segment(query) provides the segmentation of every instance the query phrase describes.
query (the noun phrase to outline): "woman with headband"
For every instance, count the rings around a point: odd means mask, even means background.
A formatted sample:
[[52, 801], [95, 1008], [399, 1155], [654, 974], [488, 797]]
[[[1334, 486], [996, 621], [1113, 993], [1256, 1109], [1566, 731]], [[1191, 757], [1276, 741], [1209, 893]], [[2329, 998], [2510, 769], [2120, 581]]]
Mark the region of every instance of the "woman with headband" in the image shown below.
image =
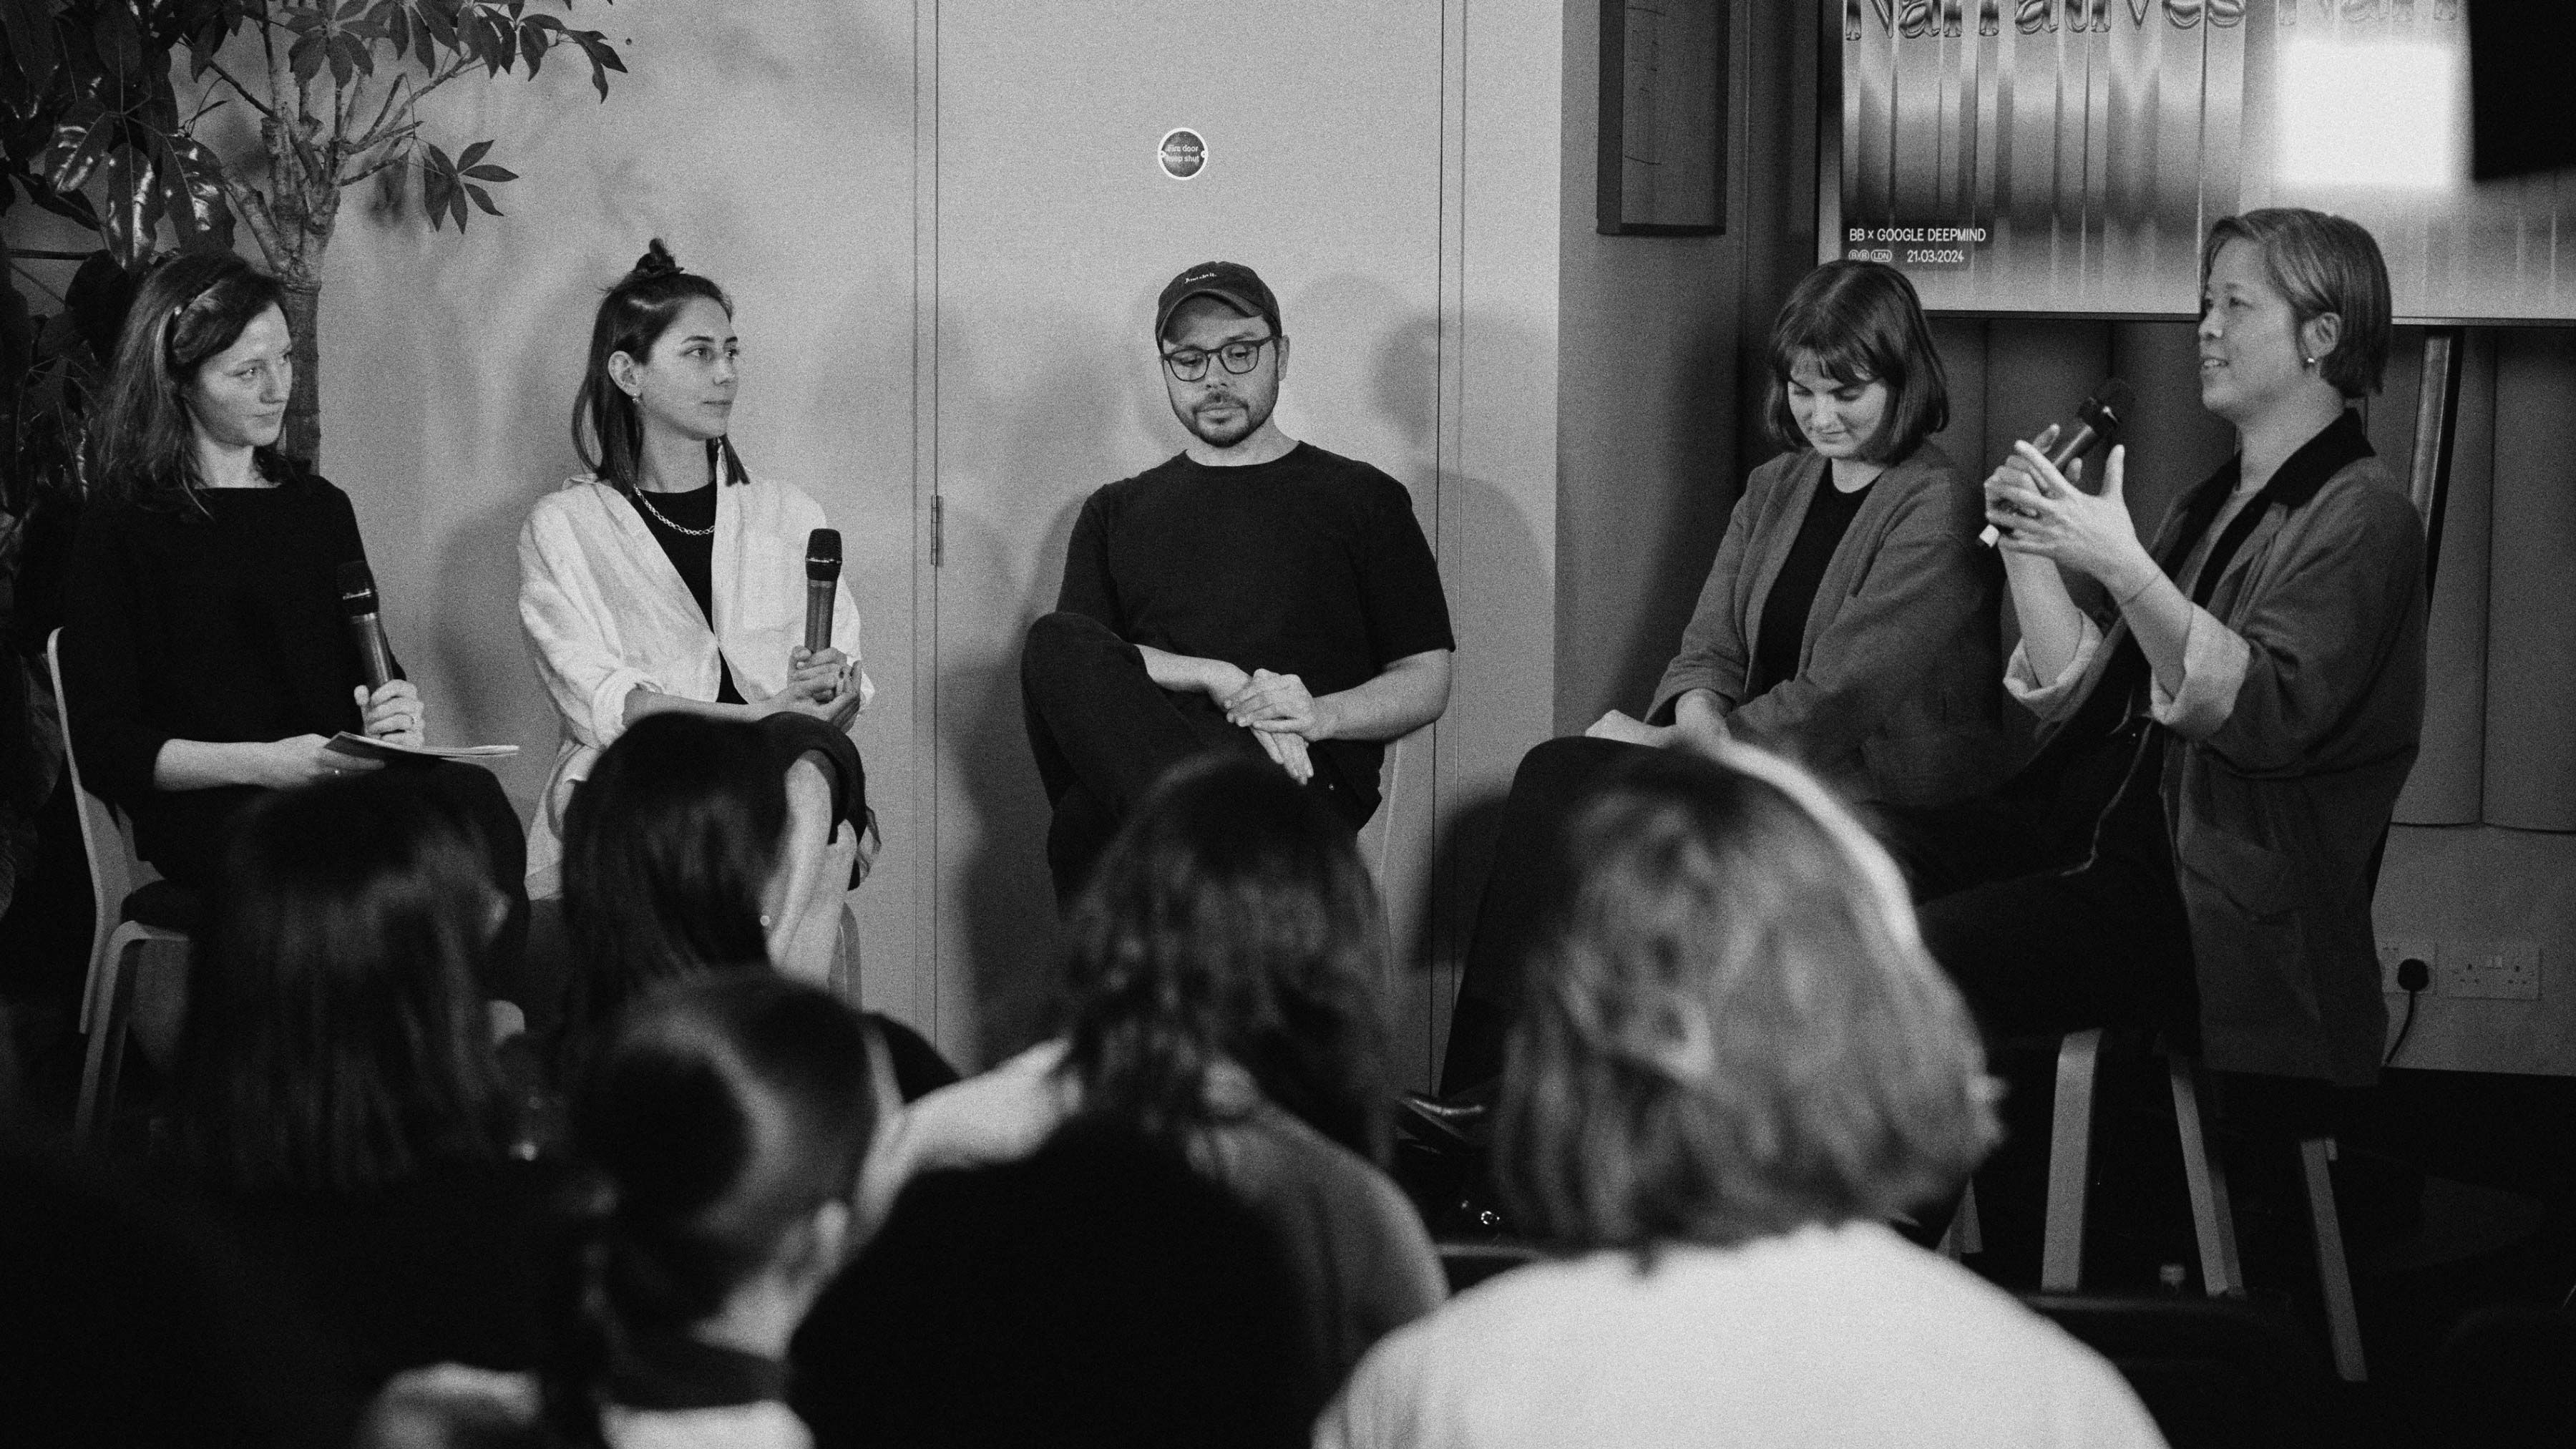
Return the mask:
[[860, 867], [860, 836], [872, 827], [861, 760], [846, 732], [874, 690], [859, 665], [860, 616], [845, 587], [835, 584], [829, 648], [804, 649], [808, 538], [826, 519], [803, 491], [745, 469], [728, 436], [739, 381], [731, 299], [712, 279], [684, 272], [658, 240], [600, 302], [572, 422], [575, 446], [590, 469], [538, 502], [520, 535], [522, 625], [563, 725], [563, 741], [530, 830], [530, 888], [541, 895], [559, 892], [564, 810], [602, 751], [636, 721], [665, 710], [760, 722], [789, 778], [791, 887], [770, 931], [771, 957], [782, 970], [820, 982], [836, 960], [842, 894]]
[[[129, 816], [138, 852], [169, 880], [196, 887], [216, 880], [241, 810], [267, 791], [381, 767], [380, 762], [327, 748], [342, 730], [415, 746], [423, 741], [426, 707], [417, 686], [399, 676], [371, 689], [340, 598], [339, 569], [366, 559], [349, 497], [277, 446], [292, 385], [291, 336], [280, 283], [227, 252], [172, 257], [144, 279], [128, 313], [96, 431], [90, 502], [81, 521], [66, 599], [63, 659], [68, 705], [86, 784]], [[511, 938], [524, 929], [523, 833], [496, 779], [478, 766], [403, 763], [477, 835], [512, 911]]]

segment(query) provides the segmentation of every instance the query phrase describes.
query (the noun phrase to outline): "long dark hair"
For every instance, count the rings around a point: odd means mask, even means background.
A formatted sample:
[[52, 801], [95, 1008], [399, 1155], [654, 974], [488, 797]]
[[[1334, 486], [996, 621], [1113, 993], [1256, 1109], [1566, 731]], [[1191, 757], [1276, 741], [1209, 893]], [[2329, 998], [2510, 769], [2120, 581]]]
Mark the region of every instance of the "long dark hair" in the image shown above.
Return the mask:
[[[182, 253], [160, 263], [142, 281], [127, 313], [105, 399], [94, 432], [91, 485], [98, 497], [203, 512], [192, 422], [181, 393], [207, 362], [234, 344], [250, 323], [271, 307], [285, 307], [283, 284], [228, 251]], [[274, 447], [262, 447], [253, 456], [264, 475], [281, 483], [304, 476], [304, 464]]]
[[402, 1180], [441, 1160], [484, 1160], [502, 1151], [507, 1116], [477, 979], [504, 909], [482, 851], [454, 819], [390, 771], [266, 794], [241, 825], [192, 964], [189, 1008], [178, 1055], [180, 1147], [199, 1172], [225, 1190], [294, 1189], [351, 1192]]
[[[630, 492], [639, 480], [643, 424], [635, 401], [616, 385], [609, 372], [609, 359], [620, 351], [641, 364], [690, 299], [715, 301], [730, 319], [735, 308], [726, 292], [710, 278], [684, 272], [658, 237], [630, 271], [606, 291], [596, 312], [585, 374], [572, 409], [572, 437], [578, 455], [600, 480]], [[739, 483], [748, 477], [728, 437], [709, 442], [710, 462], [722, 461], [720, 476]]]
[[574, 1443], [599, 1443], [599, 1410], [618, 1367], [652, 1361], [654, 1344], [684, 1339], [691, 1326], [717, 1313], [735, 1287], [770, 1261], [790, 1229], [830, 1201], [852, 1199], [877, 1122], [867, 1033], [858, 1014], [825, 991], [771, 974], [704, 979], [672, 988], [636, 1005], [590, 1062], [575, 1092], [569, 1145], [578, 1180], [552, 1360], [544, 1377], [547, 1425], [555, 1436]]
[[1065, 972], [1071, 1022], [1067, 1063], [1082, 1085], [1085, 1111], [1127, 1120], [1156, 1138], [1177, 1139], [1212, 1120], [1207, 1091], [1211, 1072], [1225, 1059], [1244, 1067], [1271, 1100], [1362, 1155], [1382, 1155], [1391, 1090], [1378, 988], [1388, 962], [1386, 928], [1376, 891], [1344, 826], [1273, 765], [1231, 756], [1194, 762], [1167, 778], [1117, 836], [1075, 909]]
[[564, 909], [574, 968], [567, 999], [567, 1041], [576, 1045], [606, 1023], [627, 1001], [652, 985], [709, 969], [766, 969], [767, 937], [759, 917], [763, 893], [777, 867], [788, 808], [782, 775], [767, 737], [753, 724], [668, 712], [641, 719], [604, 752], [569, 804], [565, 826]]

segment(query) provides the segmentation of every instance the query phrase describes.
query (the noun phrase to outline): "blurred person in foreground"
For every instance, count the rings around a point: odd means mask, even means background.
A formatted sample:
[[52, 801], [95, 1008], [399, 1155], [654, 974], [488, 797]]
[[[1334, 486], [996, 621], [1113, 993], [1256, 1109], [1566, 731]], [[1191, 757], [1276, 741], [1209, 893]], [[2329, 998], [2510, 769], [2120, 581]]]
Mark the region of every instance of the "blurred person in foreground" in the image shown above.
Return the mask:
[[1956, 1187], [1997, 1138], [1992, 1085], [1960, 998], [1922, 947], [1899, 872], [1842, 807], [1796, 766], [1730, 743], [1710, 758], [1662, 750], [1626, 766], [1573, 822], [1564, 849], [1575, 885], [1547, 940], [1510, 1047], [1499, 1112], [1498, 1169], [1518, 1219], [1565, 1256], [1490, 1281], [1379, 1344], [1317, 1427], [1318, 1446], [1801, 1445], [2160, 1445], [2157, 1429], [2111, 1365], [1967, 1270], [1901, 1240], [1884, 1222]]

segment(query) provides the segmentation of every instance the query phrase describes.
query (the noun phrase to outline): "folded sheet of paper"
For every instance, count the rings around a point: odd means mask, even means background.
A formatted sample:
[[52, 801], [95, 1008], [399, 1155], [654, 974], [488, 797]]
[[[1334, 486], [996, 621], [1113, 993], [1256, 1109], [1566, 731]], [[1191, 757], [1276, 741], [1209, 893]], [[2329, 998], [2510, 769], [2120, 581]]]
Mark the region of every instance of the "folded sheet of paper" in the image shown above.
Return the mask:
[[490, 759], [514, 756], [519, 752], [519, 746], [510, 744], [465, 746], [407, 745], [341, 731], [326, 745], [329, 750], [359, 758], [382, 760], [405, 758], [432, 759]]

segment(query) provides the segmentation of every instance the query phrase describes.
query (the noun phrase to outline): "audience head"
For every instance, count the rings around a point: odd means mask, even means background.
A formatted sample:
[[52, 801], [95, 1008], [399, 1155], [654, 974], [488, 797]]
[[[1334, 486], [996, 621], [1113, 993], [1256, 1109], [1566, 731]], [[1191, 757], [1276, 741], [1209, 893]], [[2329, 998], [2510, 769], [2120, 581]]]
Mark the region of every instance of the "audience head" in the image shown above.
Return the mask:
[[589, 1061], [573, 1094], [569, 1146], [582, 1186], [561, 1359], [548, 1379], [549, 1418], [567, 1430], [595, 1424], [601, 1397], [621, 1367], [652, 1361], [652, 1345], [686, 1340], [692, 1328], [719, 1318], [748, 1290], [782, 1296], [799, 1318], [853, 1248], [853, 1200], [877, 1121], [869, 1043], [859, 1015], [828, 993], [774, 974], [708, 977], [674, 986], [636, 1004]]
[[2236, 417], [2273, 373], [2317, 378], [2347, 399], [2379, 392], [2391, 340], [2391, 285], [2382, 252], [2368, 230], [2349, 219], [2302, 208], [2265, 208], [2223, 218], [2212, 226], [2202, 247], [2202, 347], [2206, 358], [2214, 342], [2222, 343], [2224, 369], [2203, 372], [2203, 403], [2223, 416]]
[[744, 473], [726, 438], [736, 386], [737, 347], [731, 298], [711, 278], [684, 272], [658, 237], [627, 274], [607, 290], [596, 312], [585, 374], [575, 404], [571, 430], [577, 453], [601, 480], [626, 491], [638, 485], [648, 427], [696, 439], [722, 451], [731, 477], [739, 480]]
[[[1770, 381], [1764, 419], [1772, 442], [1787, 450], [1815, 447], [1826, 455], [1884, 464], [1902, 462], [1928, 435], [1942, 431], [1950, 420], [1946, 374], [1912, 282], [1894, 267], [1879, 262], [1839, 260], [1819, 266], [1796, 285], [1774, 324], [1769, 345]], [[1822, 423], [1809, 415], [1818, 400], [1846, 390], [1854, 394], [1850, 405]]]
[[437, 1161], [488, 1158], [502, 1151], [507, 1123], [478, 976], [508, 908], [469, 829], [390, 771], [267, 794], [252, 806], [237, 835], [193, 960], [189, 1006], [178, 1055], [180, 1143], [207, 1178], [228, 1189], [361, 1190], [406, 1178]]
[[581, 1041], [606, 1024], [627, 1002], [655, 984], [711, 969], [761, 970], [769, 964], [763, 913], [780, 865], [787, 814], [786, 793], [774, 751], [756, 725], [666, 712], [640, 719], [602, 754], [566, 810], [562, 899], [574, 964], [566, 1004], [569, 1040]]
[[264, 475], [280, 481], [300, 474], [301, 467], [276, 449], [292, 384], [291, 335], [282, 284], [227, 250], [179, 253], [157, 265], [138, 286], [122, 328], [110, 382], [95, 426], [94, 485], [102, 495], [168, 506], [190, 506], [205, 483], [199, 461], [199, 440], [219, 446], [250, 446]]
[[1162, 357], [1167, 397], [1178, 421], [1201, 441], [1218, 448], [1234, 446], [1260, 430], [1273, 416], [1289, 350], [1276, 297], [1252, 269], [1235, 262], [1211, 261], [1189, 267], [1168, 282], [1156, 303], [1155, 340]]
[[1386, 929], [1377, 895], [1346, 829], [1315, 797], [1269, 763], [1233, 755], [1197, 760], [1170, 775], [1135, 813], [1102, 858], [1068, 926], [1069, 1067], [1082, 1085], [1085, 1110], [1129, 1122], [1160, 1140], [1176, 1140], [1216, 1118], [1210, 1087], [1226, 1062], [1247, 1070], [1269, 1100], [1365, 1156], [1381, 1148], [1389, 1087], [1378, 986], [1387, 965]]
[[1891, 1216], [1961, 1182], [1998, 1135], [1980, 1043], [1959, 997], [1922, 946], [1902, 879], [1887, 856], [1811, 777], [1778, 758], [1737, 746], [1716, 763], [1686, 751], [1658, 751], [1628, 767], [1578, 814], [1566, 842], [1576, 879], [1563, 915], [1535, 954], [1528, 1005], [1515, 1031], [1498, 1120], [1498, 1164], [1511, 1198], [1532, 1231], [1572, 1247], [1638, 1249], [1669, 1241], [1729, 1245], [1813, 1225]]

